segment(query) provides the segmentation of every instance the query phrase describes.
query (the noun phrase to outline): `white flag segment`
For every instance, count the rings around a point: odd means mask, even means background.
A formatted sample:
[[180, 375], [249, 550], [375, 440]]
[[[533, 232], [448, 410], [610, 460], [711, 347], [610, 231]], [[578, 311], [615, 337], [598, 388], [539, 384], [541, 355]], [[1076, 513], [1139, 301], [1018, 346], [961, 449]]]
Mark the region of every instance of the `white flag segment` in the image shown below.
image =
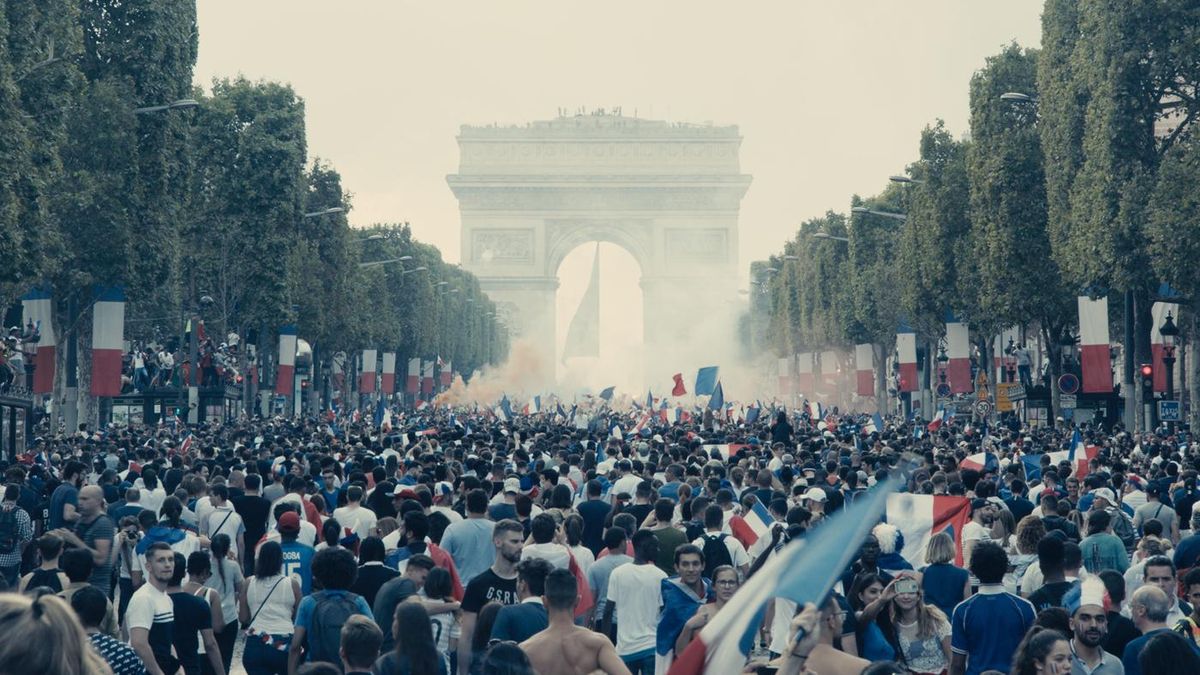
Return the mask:
[[1151, 342], [1153, 366], [1154, 392], [1166, 393], [1166, 367], [1163, 360], [1164, 352], [1163, 348], [1164, 342], [1160, 330], [1169, 312], [1177, 326], [1179, 317], [1179, 305], [1175, 303], [1157, 302], [1152, 305], [1152, 327]]
[[865, 397], [874, 396], [874, 367], [875, 369], [873, 344], [856, 344], [855, 349], [856, 389], [857, 395]]
[[395, 352], [384, 352], [382, 356], [382, 372], [380, 385], [381, 393], [389, 395], [395, 393], [395, 382], [396, 356]]
[[1110, 356], [1110, 341], [1108, 321], [1108, 304], [1107, 297], [1092, 299], [1086, 296], [1078, 296], [1078, 303], [1080, 334], [1082, 376], [1082, 392], [1087, 393], [1108, 393], [1112, 391], [1113, 380]]
[[361, 362], [361, 369], [359, 377], [359, 393], [367, 394], [375, 392], [377, 363], [377, 350], [373, 349], [366, 349], [362, 351]]
[[778, 392], [781, 397], [787, 397], [791, 395], [792, 391], [792, 359], [788, 358], [782, 358], [778, 360]]
[[969, 332], [968, 325], [963, 322], [955, 321], [946, 323], [947, 355], [948, 359], [947, 368], [947, 380], [952, 392], [956, 394], [973, 392], [973, 385], [971, 377]]
[[282, 326], [279, 333], [279, 350], [276, 373], [276, 393], [287, 396], [294, 395], [295, 360], [297, 345], [297, 333], [295, 325]]

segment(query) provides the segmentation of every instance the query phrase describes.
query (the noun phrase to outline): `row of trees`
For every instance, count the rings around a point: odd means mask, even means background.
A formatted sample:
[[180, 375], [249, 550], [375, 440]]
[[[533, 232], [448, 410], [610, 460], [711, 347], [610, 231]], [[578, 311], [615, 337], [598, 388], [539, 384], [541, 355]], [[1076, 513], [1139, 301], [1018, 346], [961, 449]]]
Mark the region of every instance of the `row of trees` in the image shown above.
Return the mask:
[[[308, 161], [304, 104], [289, 85], [238, 79], [216, 81], [207, 95], [191, 85], [197, 49], [195, 0], [0, 0], [0, 302], [7, 307], [34, 285], [51, 286], [56, 302], [55, 328], [62, 348], [73, 335], [86, 347], [96, 286], [123, 285], [129, 300], [126, 336], [139, 341], [176, 335], [205, 294], [215, 301], [205, 317], [212, 331], [257, 332], [261, 346], [271, 346], [278, 326], [291, 323], [324, 354], [374, 347], [430, 358], [439, 353], [463, 373], [501, 357], [506, 346], [492, 306], [469, 274], [442, 261], [437, 250], [414, 240], [406, 224], [352, 231], [345, 216], [352, 204], [335, 168], [322, 161]], [[80, 349], [80, 392], [88, 391], [87, 349]], [[360, 266], [363, 262], [400, 259], [388, 264]]]
[[[850, 215], [832, 212], [806, 222], [765, 269], [779, 271], [756, 278], [767, 295], [767, 337], [781, 356], [838, 344], [873, 343], [878, 364], [892, 351], [900, 321], [910, 324], [924, 343], [933, 345], [943, 334], [948, 311], [967, 321], [982, 354], [991, 359], [991, 336], [1012, 325], [1039, 331], [1050, 352], [1050, 372], [1060, 374], [1062, 349], [1077, 338], [1076, 297], [1081, 294], [1110, 295], [1114, 328], [1132, 311], [1134, 333], [1122, 339], [1132, 362], [1150, 362], [1151, 307], [1163, 282], [1179, 293], [1185, 306], [1184, 335], [1195, 334], [1200, 287], [1200, 144], [1194, 123], [1200, 111], [1200, 47], [1193, 28], [1200, 23], [1200, 2], [1145, 0], [1048, 0], [1043, 11], [1042, 50], [1008, 46], [970, 79], [970, 133], [957, 139], [938, 121], [921, 132], [919, 158], [877, 196], [852, 198]], [[903, 221], [878, 212], [906, 213]]]

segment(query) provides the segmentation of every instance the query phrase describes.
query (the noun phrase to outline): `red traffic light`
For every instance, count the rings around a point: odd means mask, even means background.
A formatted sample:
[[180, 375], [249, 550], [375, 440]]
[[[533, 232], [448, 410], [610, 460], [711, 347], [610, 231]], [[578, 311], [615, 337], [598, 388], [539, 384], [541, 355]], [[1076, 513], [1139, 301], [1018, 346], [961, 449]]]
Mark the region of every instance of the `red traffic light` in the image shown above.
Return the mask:
[[1140, 373], [1143, 378], [1149, 379], [1153, 377], [1153, 366], [1150, 364], [1142, 364], [1140, 367]]

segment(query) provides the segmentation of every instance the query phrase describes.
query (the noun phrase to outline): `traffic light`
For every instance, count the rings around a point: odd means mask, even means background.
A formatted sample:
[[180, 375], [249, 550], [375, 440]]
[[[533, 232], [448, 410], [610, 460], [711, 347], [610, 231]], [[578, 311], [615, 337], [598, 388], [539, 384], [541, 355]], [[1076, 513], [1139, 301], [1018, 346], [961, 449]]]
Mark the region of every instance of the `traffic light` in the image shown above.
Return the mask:
[[1141, 364], [1139, 368], [1139, 375], [1140, 373], [1142, 387], [1145, 393], [1152, 395], [1154, 380], [1154, 373], [1153, 364]]

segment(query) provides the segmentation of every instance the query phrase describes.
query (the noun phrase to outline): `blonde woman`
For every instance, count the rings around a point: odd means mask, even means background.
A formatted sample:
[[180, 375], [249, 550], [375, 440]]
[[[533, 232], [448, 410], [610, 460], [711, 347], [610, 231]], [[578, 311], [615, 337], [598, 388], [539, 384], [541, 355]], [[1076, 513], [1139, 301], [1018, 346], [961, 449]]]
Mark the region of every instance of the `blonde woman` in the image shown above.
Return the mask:
[[919, 580], [912, 572], [902, 572], [884, 590], [878, 599], [864, 608], [860, 621], [875, 620], [896, 650], [898, 658], [912, 674], [939, 674], [948, 671], [951, 659], [951, 649], [950, 645], [951, 627], [946, 614], [940, 608], [925, 603]]
[[15, 673], [22, 672], [61, 675], [112, 675], [109, 666], [92, 647], [89, 639], [71, 607], [60, 598], [53, 595], [44, 595], [35, 598], [14, 594], [0, 594], [0, 664], [0, 673]]
[[968, 572], [955, 564], [957, 552], [953, 538], [946, 532], [939, 532], [931, 537], [926, 550], [925, 559], [927, 566], [923, 568], [920, 583], [924, 597], [949, 617], [955, 605], [970, 596], [970, 576]]

